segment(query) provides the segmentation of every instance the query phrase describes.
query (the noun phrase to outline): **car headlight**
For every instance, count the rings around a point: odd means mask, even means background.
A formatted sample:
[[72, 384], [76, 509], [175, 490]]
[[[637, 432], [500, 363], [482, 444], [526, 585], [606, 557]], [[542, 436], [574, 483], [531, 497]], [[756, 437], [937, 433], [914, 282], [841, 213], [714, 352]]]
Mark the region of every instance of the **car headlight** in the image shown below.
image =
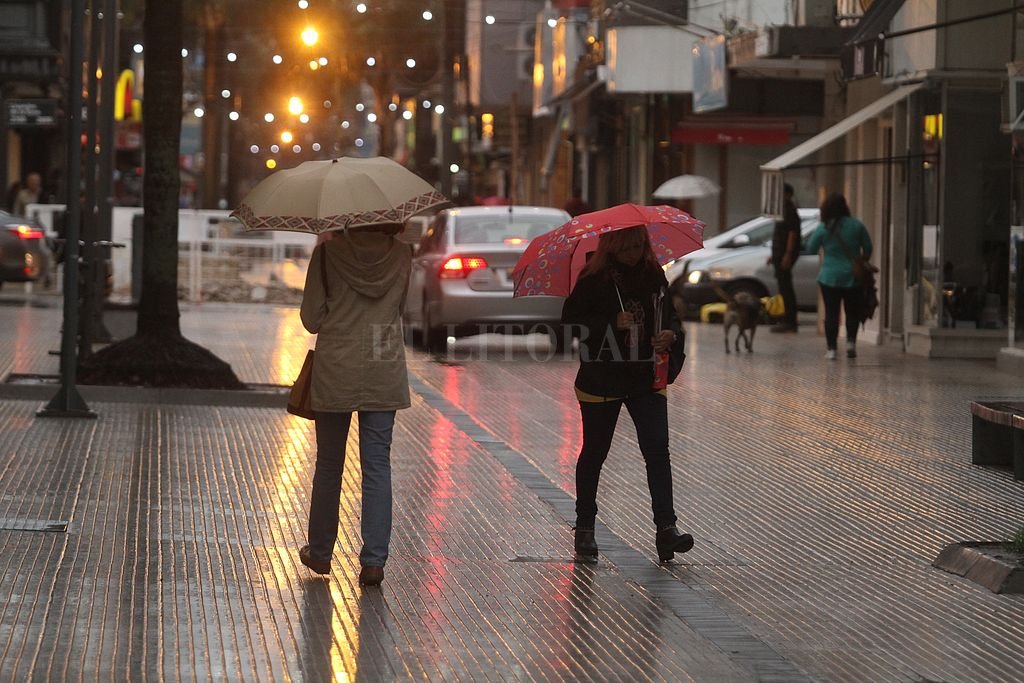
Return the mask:
[[687, 276], [687, 281], [691, 284], [695, 285], [701, 283], [707, 279], [707, 275], [706, 271], [700, 270], [695, 270], [689, 272]]

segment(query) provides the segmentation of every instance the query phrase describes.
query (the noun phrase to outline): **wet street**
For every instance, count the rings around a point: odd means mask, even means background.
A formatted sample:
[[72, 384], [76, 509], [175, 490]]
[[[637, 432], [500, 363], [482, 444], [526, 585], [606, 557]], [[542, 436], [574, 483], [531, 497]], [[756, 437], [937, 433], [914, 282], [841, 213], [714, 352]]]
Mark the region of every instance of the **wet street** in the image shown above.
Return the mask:
[[[61, 312], [56, 298], [27, 299], [6, 292], [0, 300], [0, 374], [24, 380], [0, 385], [0, 680], [325, 680], [1019, 681], [1024, 642], [1024, 595], [1000, 595], [930, 566], [944, 544], [970, 540], [1006, 540], [1024, 520], [1024, 484], [1005, 471], [970, 465], [970, 398], [1020, 397], [1020, 378], [998, 372], [994, 362], [926, 360], [863, 344], [857, 360], [823, 361], [824, 342], [808, 324], [796, 335], [757, 334], [754, 354], [723, 355], [720, 326], [689, 324], [687, 365], [668, 397], [678, 525], [697, 539], [693, 550], [665, 567], [657, 564], [644, 469], [629, 419], [623, 413], [601, 482], [597, 536], [602, 560], [594, 567], [571, 562], [575, 461], [582, 438], [572, 384], [577, 362], [554, 354], [540, 338], [458, 340], [443, 357], [408, 350], [413, 407], [398, 414], [393, 449], [395, 528], [383, 586], [359, 588], [359, 467], [353, 428], [343, 486], [341, 528], [330, 577], [315, 576], [299, 563], [314, 456], [313, 424], [285, 413], [283, 394], [269, 386], [243, 394], [82, 387], [97, 420], [37, 419], [34, 413], [56, 389], [23, 376], [56, 374]], [[297, 308], [206, 303], [182, 308], [182, 332], [232, 364], [240, 379], [253, 385], [290, 385], [312, 340], [299, 324]], [[131, 325], [124, 312], [109, 312], [111, 330]]]

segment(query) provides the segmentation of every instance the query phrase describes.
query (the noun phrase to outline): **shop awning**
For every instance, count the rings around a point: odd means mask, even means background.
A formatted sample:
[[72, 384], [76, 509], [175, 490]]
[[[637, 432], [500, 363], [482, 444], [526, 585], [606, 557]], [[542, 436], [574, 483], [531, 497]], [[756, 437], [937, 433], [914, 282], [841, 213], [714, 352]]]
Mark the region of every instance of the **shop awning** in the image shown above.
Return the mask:
[[781, 218], [783, 181], [782, 176], [784, 170], [842, 137], [854, 129], [888, 109], [925, 85], [921, 82], [899, 87], [822, 132], [772, 160], [760, 166], [762, 173], [762, 214]]
[[678, 144], [735, 144], [758, 145], [784, 145], [789, 143], [792, 124], [763, 125], [722, 122], [711, 124], [692, 122], [685, 122], [677, 125], [671, 132], [671, 141]]
[[875, 117], [924, 86], [923, 82], [899, 87], [841, 121], [776, 158], [760, 166], [761, 171], [781, 171], [840, 138], [852, 130]]

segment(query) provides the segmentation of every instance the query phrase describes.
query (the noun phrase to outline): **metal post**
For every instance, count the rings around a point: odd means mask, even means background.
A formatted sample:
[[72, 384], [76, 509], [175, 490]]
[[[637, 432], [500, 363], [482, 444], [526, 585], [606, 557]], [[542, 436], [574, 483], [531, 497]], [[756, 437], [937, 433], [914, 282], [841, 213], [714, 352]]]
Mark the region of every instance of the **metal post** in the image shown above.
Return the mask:
[[[117, 70], [119, 11], [119, 0], [102, 0], [103, 57], [101, 63], [104, 76], [100, 84], [98, 113], [100, 152], [98, 160], [97, 211], [94, 232], [98, 241], [112, 242], [113, 177], [115, 148], [114, 111], [115, 83]], [[105, 324], [103, 315], [106, 296], [108, 270], [106, 264], [110, 263], [112, 247], [96, 245], [94, 249], [93, 285], [94, 297], [93, 340], [99, 342], [112, 342], [112, 336]]]
[[452, 146], [452, 130], [451, 121], [455, 111], [455, 95], [453, 65], [453, 44], [454, 32], [452, 12], [450, 6], [454, 0], [444, 0], [440, 3], [442, 24], [441, 59], [442, 78], [441, 83], [441, 98], [445, 111], [440, 116], [440, 139], [438, 147], [439, 176], [441, 187], [441, 193], [450, 199], [452, 198], [452, 175], [448, 167], [453, 161]]
[[95, 272], [98, 266], [95, 242], [99, 239], [97, 233], [97, 202], [96, 191], [98, 130], [97, 119], [99, 81], [97, 72], [100, 67], [100, 55], [102, 32], [99, 16], [99, 0], [91, 0], [89, 14], [89, 47], [87, 59], [86, 146], [84, 161], [85, 175], [85, 197], [82, 226], [82, 306], [80, 321], [79, 352], [80, 358], [88, 358], [92, 353], [92, 342], [95, 335], [95, 309], [97, 302], [97, 294], [95, 286]]
[[67, 109], [68, 125], [66, 208], [66, 256], [64, 272], [64, 311], [61, 350], [61, 386], [58, 392], [43, 409], [36, 413], [40, 417], [98, 417], [84, 402], [76, 388], [76, 348], [78, 292], [79, 224], [81, 213], [78, 192], [80, 182], [82, 82], [80, 65], [83, 61], [84, 46], [83, 35], [84, 0], [69, 0], [71, 16], [68, 66], [68, 102]]

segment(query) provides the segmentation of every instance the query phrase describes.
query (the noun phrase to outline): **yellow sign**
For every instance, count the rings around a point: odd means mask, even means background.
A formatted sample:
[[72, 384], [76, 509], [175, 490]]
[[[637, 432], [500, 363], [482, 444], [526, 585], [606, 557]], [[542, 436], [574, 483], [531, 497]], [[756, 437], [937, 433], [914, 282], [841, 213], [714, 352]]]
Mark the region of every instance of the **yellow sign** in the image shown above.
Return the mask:
[[116, 121], [130, 120], [135, 121], [141, 121], [141, 101], [134, 99], [133, 94], [135, 83], [135, 77], [133, 71], [129, 69], [124, 69], [117, 80], [114, 102], [114, 117]]

